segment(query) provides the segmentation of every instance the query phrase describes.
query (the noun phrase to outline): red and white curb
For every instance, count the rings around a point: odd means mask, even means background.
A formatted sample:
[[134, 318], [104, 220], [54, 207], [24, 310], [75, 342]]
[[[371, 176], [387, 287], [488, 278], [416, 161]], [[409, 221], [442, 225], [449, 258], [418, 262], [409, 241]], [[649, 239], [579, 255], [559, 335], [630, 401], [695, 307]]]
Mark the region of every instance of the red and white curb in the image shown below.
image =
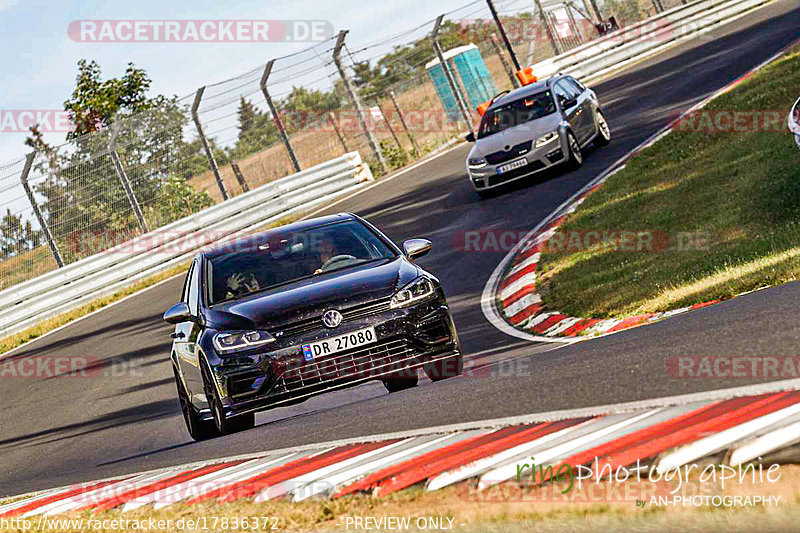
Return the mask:
[[[338, 498], [362, 492], [381, 497], [419, 484], [432, 491], [466, 481], [481, 490], [515, 478], [518, 464], [534, 456], [539, 465], [572, 465], [609, 464], [614, 469], [641, 461], [660, 473], [727, 450], [725, 463], [734, 466], [754, 460], [800, 440], [800, 390], [798, 379], [633, 403], [505, 419], [513, 424], [504, 425], [492, 420], [459, 429], [433, 428], [414, 434], [388, 436], [357, 442], [340, 442], [219, 460], [73, 485], [18, 497], [6, 505], [0, 502], [0, 518], [57, 514], [87, 510], [95, 512], [116, 508], [127, 511], [146, 507], [158, 509], [175, 504], [192, 505], [203, 502], [230, 502], [245, 498], [258, 502], [280, 499], [298, 502], [310, 498]], [[734, 396], [748, 390], [749, 396]]]
[[699, 303], [691, 306], [664, 312], [646, 313], [622, 318], [604, 319], [572, 317], [560, 312], [546, 308], [536, 290], [536, 276], [541, 250], [568, 216], [592, 193], [599, 189], [607, 179], [624, 168], [629, 160], [667, 135], [677, 123], [703, 107], [716, 98], [745, 82], [757, 71], [781, 57], [798, 42], [795, 42], [708, 97], [699, 102], [613, 164], [557, 208], [520, 240], [495, 269], [487, 282], [482, 295], [481, 305], [484, 315], [495, 327], [512, 336], [535, 341], [560, 341], [608, 334], [664, 319], [681, 313], [715, 304], [720, 300]]

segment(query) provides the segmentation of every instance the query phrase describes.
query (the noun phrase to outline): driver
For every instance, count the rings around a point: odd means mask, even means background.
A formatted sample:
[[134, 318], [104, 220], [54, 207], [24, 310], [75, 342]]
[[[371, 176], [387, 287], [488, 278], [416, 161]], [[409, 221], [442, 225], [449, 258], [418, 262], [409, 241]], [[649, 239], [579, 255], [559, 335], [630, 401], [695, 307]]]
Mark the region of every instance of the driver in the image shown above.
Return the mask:
[[314, 273], [315, 275], [323, 273], [323, 268], [329, 260], [336, 256], [337, 252], [336, 244], [330, 234], [324, 234], [320, 241], [319, 248], [319, 261], [320, 267], [316, 269]]

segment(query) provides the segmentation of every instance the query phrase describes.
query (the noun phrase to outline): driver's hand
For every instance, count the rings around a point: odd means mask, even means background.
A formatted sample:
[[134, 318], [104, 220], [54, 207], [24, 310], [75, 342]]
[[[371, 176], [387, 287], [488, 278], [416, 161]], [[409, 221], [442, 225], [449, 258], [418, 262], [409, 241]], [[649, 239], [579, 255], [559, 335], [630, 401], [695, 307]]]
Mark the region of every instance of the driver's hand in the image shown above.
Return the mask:
[[255, 291], [259, 289], [259, 284], [253, 273], [251, 274], [249, 280], [246, 281], [242, 273], [235, 273], [228, 278], [227, 283], [228, 289], [234, 293], [240, 290], [245, 289], [250, 292]]
[[243, 284], [244, 281], [242, 273], [235, 273], [229, 277], [227, 281], [227, 288], [234, 292], [238, 291]]
[[319, 274], [323, 273], [323, 272], [322, 268], [319, 268], [315, 270], [313, 274], [315, 275], [319, 275]]

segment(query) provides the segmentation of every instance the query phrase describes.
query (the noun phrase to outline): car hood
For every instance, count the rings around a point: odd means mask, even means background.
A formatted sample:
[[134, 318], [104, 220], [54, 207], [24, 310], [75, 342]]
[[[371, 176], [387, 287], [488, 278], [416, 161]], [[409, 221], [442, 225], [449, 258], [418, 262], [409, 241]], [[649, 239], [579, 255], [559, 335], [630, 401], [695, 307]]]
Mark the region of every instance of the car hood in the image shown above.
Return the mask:
[[484, 157], [487, 155], [504, 150], [506, 146], [514, 146], [525, 141], [534, 140], [550, 132], [555, 131], [562, 120], [558, 112], [553, 114], [528, 122], [507, 129], [490, 136], [477, 140], [468, 157]]
[[420, 270], [402, 255], [371, 264], [352, 267], [302, 280], [234, 301], [220, 303], [206, 310], [205, 318], [213, 329], [276, 329], [291, 323], [320, 316], [325, 309], [342, 309], [392, 296], [397, 290], [420, 275]]

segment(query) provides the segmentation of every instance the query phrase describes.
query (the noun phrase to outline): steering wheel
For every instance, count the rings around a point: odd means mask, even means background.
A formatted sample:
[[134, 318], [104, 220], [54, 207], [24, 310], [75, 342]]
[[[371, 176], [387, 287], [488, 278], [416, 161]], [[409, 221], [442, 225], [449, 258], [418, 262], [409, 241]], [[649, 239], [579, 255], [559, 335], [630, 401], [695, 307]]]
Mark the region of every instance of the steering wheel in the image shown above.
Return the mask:
[[341, 255], [337, 255], [331, 258], [324, 262], [320, 268], [321, 271], [325, 271], [329, 269], [329, 268], [336, 263], [346, 261], [356, 260], [355, 256], [347, 254], [343, 254]]

